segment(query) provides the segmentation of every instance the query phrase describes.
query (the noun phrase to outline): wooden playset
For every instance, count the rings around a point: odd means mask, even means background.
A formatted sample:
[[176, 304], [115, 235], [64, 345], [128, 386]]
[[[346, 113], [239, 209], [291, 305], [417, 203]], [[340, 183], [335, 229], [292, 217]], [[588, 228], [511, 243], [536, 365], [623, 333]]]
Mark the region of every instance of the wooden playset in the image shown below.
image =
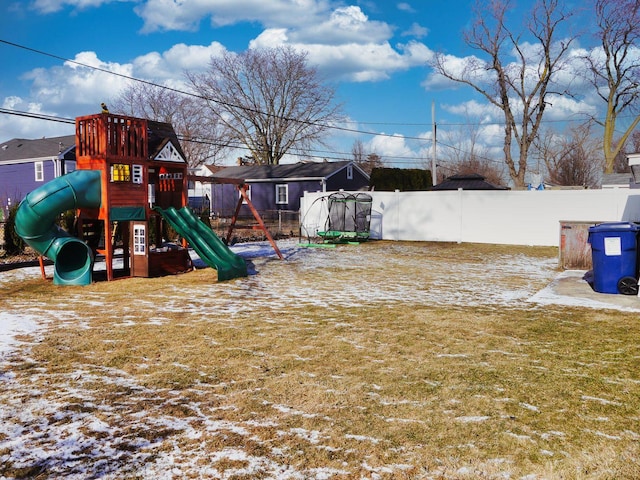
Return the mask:
[[[186, 248], [172, 249], [161, 247], [162, 215], [152, 208], [183, 208], [187, 203], [187, 163], [172, 126], [169, 124], [104, 113], [76, 118], [76, 164], [78, 170], [87, 169], [101, 171], [101, 205], [97, 208], [78, 208], [79, 234], [97, 253], [105, 255], [107, 280], [114, 279], [113, 261], [114, 257], [115, 227], [121, 229], [124, 271], [130, 271], [131, 276], [148, 277], [188, 270], [192, 266]], [[155, 249], [150, 249], [149, 240], [150, 226], [154, 226]]]
[[[218, 281], [247, 275], [246, 265], [243, 259], [232, 252], [187, 206], [187, 162], [171, 124], [104, 113], [76, 118], [76, 170], [58, 178], [29, 193], [21, 204], [16, 217], [16, 230], [36, 251], [54, 261], [54, 284], [85, 285], [92, 282], [93, 261], [96, 255], [104, 255], [107, 281], [118, 276], [150, 277], [186, 271], [193, 267], [186, 245], [190, 244], [205, 263], [218, 270]], [[58, 214], [71, 209], [77, 211], [78, 239], [54, 225]], [[182, 237], [182, 245], [163, 243], [162, 234], [164, 221], [172, 226]], [[123, 268], [114, 272], [114, 261], [117, 237], [122, 239]]]

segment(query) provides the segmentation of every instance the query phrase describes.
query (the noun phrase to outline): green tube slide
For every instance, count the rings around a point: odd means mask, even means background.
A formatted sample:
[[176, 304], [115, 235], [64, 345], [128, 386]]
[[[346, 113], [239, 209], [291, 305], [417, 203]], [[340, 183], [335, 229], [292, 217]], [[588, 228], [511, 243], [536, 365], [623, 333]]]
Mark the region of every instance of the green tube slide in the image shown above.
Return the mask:
[[179, 210], [173, 207], [166, 209], [157, 207], [153, 209], [161, 214], [178, 233], [187, 241], [206, 264], [218, 271], [218, 280], [222, 281], [247, 276], [247, 266], [243, 258], [233, 253], [223, 241], [193, 213], [189, 207], [185, 206]]
[[56, 225], [55, 221], [59, 214], [68, 210], [80, 208], [98, 208], [101, 202], [101, 172], [96, 170], [77, 170], [57, 178], [30, 192], [19, 205], [15, 220], [15, 229], [19, 236], [39, 254], [47, 257], [54, 262], [54, 285], [89, 285], [92, 280], [93, 256], [91, 249], [81, 240], [71, 235]]

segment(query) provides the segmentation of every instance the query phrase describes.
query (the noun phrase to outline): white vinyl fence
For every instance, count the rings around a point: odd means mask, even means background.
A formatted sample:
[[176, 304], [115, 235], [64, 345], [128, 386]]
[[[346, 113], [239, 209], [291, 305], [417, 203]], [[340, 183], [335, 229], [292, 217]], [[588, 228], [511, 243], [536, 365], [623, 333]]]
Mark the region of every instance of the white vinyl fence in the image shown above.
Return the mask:
[[[598, 190], [493, 191], [473, 191], [469, 190], [422, 192], [365, 192], [373, 198], [370, 234], [373, 239], [416, 241], [446, 241], [541, 246], [560, 246], [560, 225], [564, 222], [598, 223], [612, 221], [640, 221], [640, 190], [630, 189], [604, 189]], [[329, 192], [306, 192], [301, 201], [301, 231], [303, 236], [315, 237], [317, 232], [326, 230]]]

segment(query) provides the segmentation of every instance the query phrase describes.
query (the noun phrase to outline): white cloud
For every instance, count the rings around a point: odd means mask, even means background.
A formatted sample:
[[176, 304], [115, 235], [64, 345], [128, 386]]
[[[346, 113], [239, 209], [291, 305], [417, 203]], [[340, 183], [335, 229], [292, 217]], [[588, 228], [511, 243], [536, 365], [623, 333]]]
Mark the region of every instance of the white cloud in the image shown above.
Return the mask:
[[308, 25], [301, 28], [292, 29], [291, 40], [295, 42], [308, 43], [318, 43], [335, 45], [353, 42], [362, 43], [369, 43], [384, 42], [392, 36], [392, 30], [385, 22], [371, 21], [358, 6], [339, 7], [328, 14], [328, 18], [314, 25]]
[[343, 79], [360, 82], [369, 81], [376, 81], [388, 78], [395, 71], [402, 71], [414, 66], [424, 64], [430, 52], [426, 47], [420, 49], [417, 45], [404, 46], [401, 51], [394, 50], [388, 43], [378, 44], [356, 44], [352, 43], [333, 47], [322, 45], [307, 46], [310, 60], [318, 65], [321, 70]]
[[427, 36], [429, 32], [428, 28], [422, 26], [415, 22], [414, 22], [409, 29], [402, 32], [402, 36], [409, 36], [418, 38], [422, 38]]
[[183, 43], [177, 44], [164, 52], [151, 52], [144, 55], [140, 56], [133, 60], [133, 71], [135, 77], [150, 79], [157, 81], [177, 80], [182, 78], [183, 72], [187, 70], [194, 72], [204, 70], [208, 67], [211, 57], [222, 55], [226, 50], [222, 44], [214, 41], [209, 46], [195, 45], [187, 45]]
[[101, 102], [117, 96], [130, 80], [127, 78], [138, 78], [175, 86], [183, 84], [183, 75], [186, 68], [192, 71], [207, 68], [211, 55], [219, 55], [224, 51], [224, 47], [216, 41], [207, 46], [178, 44], [163, 52], [151, 52], [133, 59], [131, 63], [123, 64], [102, 61], [94, 52], [79, 52], [72, 61], [47, 69], [39, 68], [26, 73], [22, 78], [31, 81], [31, 97], [35, 103], [52, 109], [64, 106], [65, 110], [75, 111], [91, 109], [95, 110]]
[[[475, 56], [460, 57], [453, 55], [443, 55], [441, 60], [447, 72], [456, 78], [467, 78], [477, 83], [489, 83], [493, 81], [494, 75], [491, 71], [485, 68], [486, 63], [481, 59]], [[428, 90], [434, 90], [454, 88], [460, 84], [451, 80], [433, 70], [422, 83], [423, 87]]]
[[[265, 26], [265, 30], [249, 43], [249, 48], [261, 48], [287, 45], [309, 53], [309, 60], [328, 78], [362, 82], [388, 79], [393, 72], [424, 64], [432, 56], [432, 52], [424, 45], [414, 41], [392, 47], [389, 42], [394, 33], [387, 23], [370, 20], [360, 6], [342, 6], [331, 9], [328, 0], [274, 0], [267, 2], [260, 0], [186, 0], [180, 3], [161, 0], [149, 0], [136, 9], [145, 22], [144, 30], [149, 31], [157, 29], [184, 29], [195, 28], [203, 17], [210, 16], [214, 24], [221, 25], [253, 20]], [[145, 60], [151, 66], [160, 61], [155, 53]], [[412, 29], [414, 35], [425, 35], [425, 30], [416, 25]]]
[[289, 32], [285, 29], [268, 29], [250, 43], [250, 48], [262, 48], [289, 45], [296, 49], [307, 52], [309, 63], [317, 66], [320, 72], [333, 79], [359, 82], [387, 80], [394, 71], [401, 71], [416, 66], [424, 65], [432, 58], [433, 52], [423, 44], [414, 41], [399, 45], [395, 50], [388, 42], [378, 43], [357, 43], [353, 42], [337, 45], [329, 45], [318, 43], [310, 44], [298, 43], [290, 41]]
[[416, 12], [415, 10], [409, 3], [405, 2], [401, 2], [397, 4], [397, 8], [402, 11], [410, 13], [414, 13]]
[[583, 120], [588, 116], [595, 116], [598, 110], [597, 106], [584, 100], [579, 100], [566, 95], [558, 96], [549, 97], [549, 103], [545, 111], [545, 120], [565, 120], [570, 119]]
[[32, 9], [40, 13], [45, 14], [54, 13], [61, 10], [67, 6], [79, 9], [83, 9], [99, 7], [105, 4], [116, 2], [133, 2], [136, 0], [35, 0], [28, 6]]
[[289, 40], [288, 32], [286, 28], [273, 28], [264, 30], [261, 34], [250, 42], [249, 47], [250, 49], [259, 48], [273, 48], [287, 44]]
[[417, 154], [407, 145], [405, 137], [399, 134], [383, 135], [376, 135], [366, 144], [367, 150], [375, 153], [381, 156], [384, 162], [385, 157], [390, 157], [399, 158], [397, 157], [412, 158]]
[[[211, 56], [221, 55], [225, 49], [218, 41], [206, 46], [178, 44], [163, 52], [150, 52], [135, 58], [129, 63], [120, 63], [103, 61], [92, 51], [78, 52], [72, 60], [50, 68], [36, 68], [22, 75], [22, 79], [31, 83], [28, 99], [17, 96], [0, 98], [6, 109], [70, 118], [98, 112], [102, 101], [108, 102], [119, 95], [123, 88], [130, 82], [129, 78], [138, 78], [180, 89], [188, 89], [185, 83], [184, 70], [196, 71], [208, 68]], [[68, 134], [69, 127], [61, 124], [5, 115], [0, 117], [0, 130], [9, 136], [31, 138], [35, 130], [43, 135]]]
[[[41, 136], [47, 137], [73, 134], [75, 130], [74, 126], [70, 124], [41, 120], [19, 115], [0, 115], [0, 130], [3, 136], [0, 141], [10, 140], [12, 138], [33, 138], [36, 131], [40, 138]], [[2, 104], [2, 108], [14, 111], [36, 114], [56, 116], [56, 111], [44, 109], [42, 104], [35, 102], [16, 96], [10, 96], [3, 99]]]
[[212, 25], [220, 26], [229, 25], [241, 22], [258, 22], [268, 27], [293, 26], [302, 24], [307, 25], [313, 25], [318, 14], [328, 9], [328, 0], [322, 0], [184, 0], [179, 2], [164, 0], [149, 0], [136, 7], [136, 12], [144, 21], [143, 31], [148, 32], [159, 30], [194, 30], [203, 18], [210, 17]]
[[485, 102], [479, 102], [475, 100], [472, 100], [452, 105], [446, 104], [442, 105], [443, 109], [448, 112], [457, 115], [475, 119], [478, 123], [483, 122], [490, 122], [503, 120], [501, 111], [493, 105]]
[[[79, 52], [71, 62], [66, 62], [62, 65], [47, 69], [41, 68], [35, 69], [25, 74], [24, 78], [32, 82], [30, 95], [34, 102], [41, 104], [46, 108], [63, 108], [68, 111], [77, 111], [80, 106], [86, 113], [87, 107], [97, 111], [101, 102], [115, 95], [124, 85], [126, 80], [120, 76], [109, 74], [113, 72], [122, 75], [130, 76], [132, 72], [131, 65], [123, 65], [115, 63], [101, 61], [94, 52]], [[89, 68], [83, 65], [99, 68], [100, 70]]]

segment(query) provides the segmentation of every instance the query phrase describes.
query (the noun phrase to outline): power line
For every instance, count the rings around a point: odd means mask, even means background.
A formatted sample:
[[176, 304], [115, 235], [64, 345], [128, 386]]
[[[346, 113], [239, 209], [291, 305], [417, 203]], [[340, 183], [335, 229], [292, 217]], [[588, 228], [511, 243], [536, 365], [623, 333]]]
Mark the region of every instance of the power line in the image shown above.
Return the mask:
[[[317, 150], [311, 149], [305, 152], [299, 151], [294, 151], [289, 154], [301, 157], [343, 161], [352, 155], [350, 152], [345, 152], [329, 150]], [[71, 124], [75, 124], [75, 119], [54, 116], [50, 115], [0, 108], [0, 114], [14, 115], [27, 118]], [[177, 135], [179, 140], [185, 142], [189, 142], [221, 147], [250, 151], [248, 147], [243, 144], [227, 142], [223, 143], [210, 138], [196, 137], [189, 137], [182, 135]], [[420, 157], [416, 157], [385, 155], [385, 161], [392, 163], [396, 163], [412, 161], [425, 161]]]
[[[311, 149], [307, 151], [294, 151], [289, 154], [301, 157], [343, 161], [353, 154], [350, 152], [345, 152], [330, 150], [317, 150]], [[75, 119], [54, 116], [50, 115], [0, 108], [0, 114], [5, 114], [18, 116], [35, 119], [71, 124], [75, 124]], [[237, 143], [222, 143], [216, 140], [210, 138], [196, 137], [187, 137], [183, 135], [176, 135], [180, 141], [204, 144], [218, 147], [231, 148], [241, 150], [252, 151], [246, 145]], [[428, 161], [423, 157], [417, 157], [386, 155], [384, 157], [385, 163], [422, 162]], [[463, 149], [440, 141], [439, 145], [456, 151], [459, 153], [470, 153]], [[503, 162], [479, 155], [475, 157], [488, 162], [503, 164]]]
[[[41, 55], [56, 59], [66, 63], [69, 63], [122, 78], [127, 80], [142, 83], [154, 87], [208, 101], [229, 107], [268, 116], [273, 116], [273, 114], [256, 109], [249, 108], [244, 106], [218, 100], [164, 85], [130, 76], [103, 68], [76, 61], [54, 54], [30, 47], [5, 40], [0, 38], [0, 43]], [[362, 130], [346, 127], [296, 119], [287, 117], [281, 117], [286, 120], [345, 132], [376, 136], [391, 137], [398, 137], [398, 135]], [[420, 137], [411, 137], [404, 136], [401, 138], [423, 141], [427, 140]]]
[[37, 113], [6, 109], [4, 108], [0, 108], [0, 114], [14, 115], [29, 118], [52, 121], [63, 123], [75, 124], [75, 119], [71, 119], [62, 117]]
[[[122, 78], [130, 81], [137, 82], [183, 95], [213, 102], [222, 105], [268, 116], [272, 114], [243, 106], [209, 98], [195, 93], [186, 91], [112, 71], [104, 68], [84, 63], [10, 41], [0, 39], [0, 43], [61, 61]], [[433, 140], [421, 137], [397, 135], [327, 124], [284, 117], [286, 120], [350, 133], [391, 138], [399, 138], [421, 142], [429, 142]], [[55, 116], [0, 108], [0, 113], [25, 117], [73, 124], [76, 120]], [[373, 122], [356, 122], [363, 125], [414, 126], [431, 126], [433, 123], [395, 123]], [[504, 122], [468, 123], [452, 123], [440, 122], [439, 126], [483, 126], [504, 125]], [[394, 158], [403, 161], [425, 161], [424, 158], [385, 155], [385, 158]], [[246, 146], [220, 145], [209, 139], [204, 140], [213, 145], [249, 150]], [[443, 146], [460, 152], [469, 153], [462, 149], [440, 142], [438, 143]], [[303, 154], [299, 153], [296, 155], [314, 158], [330, 158], [326, 156]], [[566, 120], [550, 120], [545, 123], [578, 121], [578, 119], [570, 119]], [[328, 151], [329, 155], [352, 155], [349, 153]], [[484, 157], [477, 157], [484, 160], [502, 164], [503, 162]], [[182, 139], [186, 141], [197, 141], [193, 139]]]

